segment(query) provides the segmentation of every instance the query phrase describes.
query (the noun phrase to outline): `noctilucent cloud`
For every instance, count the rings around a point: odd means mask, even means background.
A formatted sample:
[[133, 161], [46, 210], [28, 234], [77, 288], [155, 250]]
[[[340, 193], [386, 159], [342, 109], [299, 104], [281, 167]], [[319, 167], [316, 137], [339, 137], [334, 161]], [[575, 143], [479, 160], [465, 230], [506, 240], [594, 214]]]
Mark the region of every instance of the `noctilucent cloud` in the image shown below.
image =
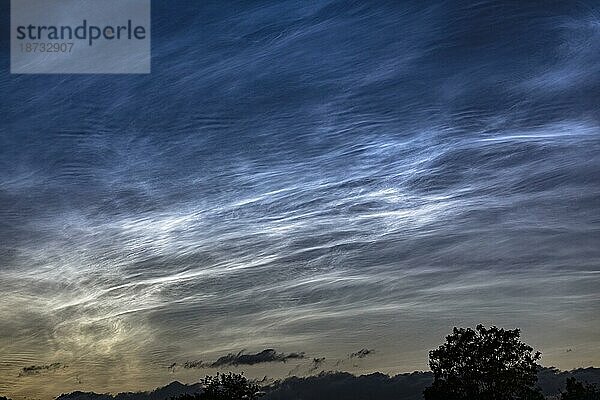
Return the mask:
[[[600, 364], [600, 7], [598, 2], [371, 2], [326, 1], [204, 2], [181, 0], [152, 3], [152, 73], [148, 75], [9, 75], [8, 37], [2, 34], [0, 96], [0, 395], [47, 398], [75, 390], [103, 392], [148, 389], [176, 380], [190, 382], [215, 371], [244, 371], [247, 376], [276, 378], [333, 370], [395, 373], [427, 368], [427, 351], [438, 346], [453, 326], [495, 325], [522, 329], [524, 341], [543, 352], [542, 364], [566, 369]], [[9, 26], [8, 2], [2, 2], [1, 26]]]

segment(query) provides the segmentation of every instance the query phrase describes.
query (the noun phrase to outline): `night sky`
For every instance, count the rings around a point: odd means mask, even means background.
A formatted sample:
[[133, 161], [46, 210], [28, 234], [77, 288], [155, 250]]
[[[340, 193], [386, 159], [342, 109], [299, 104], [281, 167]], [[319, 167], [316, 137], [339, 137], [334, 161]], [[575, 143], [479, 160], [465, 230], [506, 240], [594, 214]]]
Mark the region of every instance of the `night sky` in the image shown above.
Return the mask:
[[74, 390], [115, 391], [149, 389], [176, 380], [191, 382], [208, 373], [233, 370], [254, 377], [301, 376], [327, 370], [394, 373], [428, 369], [426, 352], [440, 344], [453, 326], [495, 325], [522, 329], [523, 340], [543, 352], [542, 364], [567, 369], [600, 364], [600, 6], [597, 2], [410, 2], [297, 1], [243, 2], [154, 1], [152, 5], [152, 73], [148, 75], [9, 75], [8, 1], [2, 0], [0, 28], [0, 394], [46, 398]]

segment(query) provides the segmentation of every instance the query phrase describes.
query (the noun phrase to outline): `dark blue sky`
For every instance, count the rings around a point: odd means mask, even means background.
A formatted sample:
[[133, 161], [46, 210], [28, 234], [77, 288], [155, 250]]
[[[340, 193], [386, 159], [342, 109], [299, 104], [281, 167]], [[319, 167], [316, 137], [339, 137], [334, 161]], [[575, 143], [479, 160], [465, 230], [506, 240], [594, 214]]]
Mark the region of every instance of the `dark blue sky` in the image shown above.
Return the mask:
[[[224, 354], [273, 348], [285, 354], [305, 351], [307, 359], [327, 357], [322, 369], [395, 372], [426, 368], [427, 351], [437, 345], [452, 326], [482, 323], [522, 328], [525, 339], [544, 353], [543, 364], [567, 368], [598, 364], [600, 225], [600, 9], [595, 2], [477, 2], [381, 2], [369, 4], [362, 2], [153, 2], [151, 75], [8, 75], [8, 1], [1, 1], [0, 140], [0, 350], [0, 391], [16, 397], [31, 393], [44, 397], [76, 389], [101, 391], [150, 388], [174, 379], [192, 380], [208, 371], [180, 367], [187, 361], [214, 361]], [[311, 373], [310, 361], [293, 359], [243, 368], [251, 377]], [[348, 355], [363, 348], [376, 350], [366, 358], [350, 359]], [[29, 365], [48, 366], [33, 374], [19, 373]]]

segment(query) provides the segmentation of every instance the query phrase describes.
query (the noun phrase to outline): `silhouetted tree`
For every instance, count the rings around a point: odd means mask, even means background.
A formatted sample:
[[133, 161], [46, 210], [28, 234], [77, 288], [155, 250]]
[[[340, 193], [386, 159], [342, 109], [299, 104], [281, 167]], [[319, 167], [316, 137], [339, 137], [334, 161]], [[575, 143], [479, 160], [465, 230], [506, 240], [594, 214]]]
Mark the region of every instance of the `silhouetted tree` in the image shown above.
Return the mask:
[[216, 376], [207, 376], [201, 380], [203, 388], [203, 393], [192, 395], [184, 395], [177, 397], [177, 400], [256, 400], [264, 394], [261, 390], [260, 386], [254, 383], [249, 381], [246, 377], [241, 374], [220, 374], [218, 372]]
[[524, 400], [545, 399], [536, 386], [538, 362], [541, 355], [538, 351], [534, 353], [532, 348], [520, 341], [520, 331], [500, 329], [494, 326], [488, 329], [479, 324], [475, 330], [468, 328], [454, 328], [453, 333], [446, 337], [446, 343], [429, 353], [429, 365], [434, 374], [434, 383], [423, 392], [426, 400]]
[[561, 400], [600, 400], [600, 390], [595, 385], [589, 384], [585, 384], [579, 381], [574, 378], [568, 378], [566, 382], [566, 391], [561, 393]]

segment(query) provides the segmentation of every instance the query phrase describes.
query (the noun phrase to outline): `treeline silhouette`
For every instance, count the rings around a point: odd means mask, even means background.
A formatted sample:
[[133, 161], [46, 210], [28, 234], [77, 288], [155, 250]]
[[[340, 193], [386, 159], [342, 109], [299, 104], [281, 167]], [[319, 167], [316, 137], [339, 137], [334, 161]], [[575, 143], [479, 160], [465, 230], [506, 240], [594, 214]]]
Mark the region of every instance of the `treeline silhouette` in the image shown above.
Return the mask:
[[[264, 387], [240, 374], [232, 373], [207, 376], [195, 385], [184, 385], [176, 382], [150, 393], [122, 393], [115, 396], [78, 392], [58, 396], [58, 400], [256, 400], [336, 399], [357, 400], [388, 400], [401, 398], [407, 400], [539, 400], [547, 399], [574, 400], [600, 400], [600, 389], [594, 384], [585, 381], [590, 379], [600, 382], [600, 370], [593, 368], [564, 372], [551, 368], [543, 368], [538, 364], [541, 354], [520, 340], [519, 329], [507, 330], [493, 326], [489, 328], [479, 325], [475, 328], [454, 328], [443, 344], [429, 353], [429, 365], [432, 372], [417, 372], [390, 377], [380, 373], [358, 376], [343, 372], [325, 373], [303, 378], [292, 377]], [[11, 400], [1, 396], [0, 400]]]
[[596, 385], [584, 383], [579, 381], [574, 378], [568, 378], [566, 384], [566, 391], [561, 394], [561, 400], [600, 400], [600, 389]]
[[[468, 328], [454, 328], [452, 334], [446, 337], [446, 342], [429, 354], [429, 364], [433, 374], [433, 383], [423, 391], [423, 399], [430, 400], [544, 400], [545, 396], [537, 385], [538, 377], [540, 353], [520, 340], [520, 333], [519, 329], [507, 330], [493, 326], [489, 328], [479, 325], [474, 329]], [[259, 386], [249, 381], [243, 375], [231, 374], [207, 377], [203, 381], [204, 392], [197, 394], [180, 396], [177, 400], [254, 400], [264, 395]], [[596, 386], [578, 381], [574, 378], [568, 378], [566, 384], [566, 390], [560, 394], [560, 400], [600, 400], [600, 392]], [[344, 398], [364, 398], [355, 395]], [[332, 393], [331, 398], [343, 398]]]

